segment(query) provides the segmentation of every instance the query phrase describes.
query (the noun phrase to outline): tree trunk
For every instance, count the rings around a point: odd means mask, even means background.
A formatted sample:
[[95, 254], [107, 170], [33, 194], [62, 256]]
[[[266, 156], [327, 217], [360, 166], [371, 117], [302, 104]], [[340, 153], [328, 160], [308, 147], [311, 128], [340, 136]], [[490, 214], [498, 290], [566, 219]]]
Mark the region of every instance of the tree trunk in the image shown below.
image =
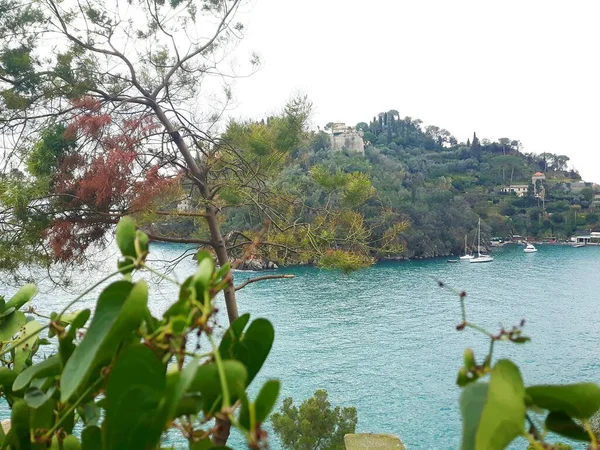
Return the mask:
[[[206, 219], [208, 224], [212, 245], [216, 253], [218, 263], [222, 266], [230, 261], [227, 252], [217, 219], [217, 210], [208, 203], [209, 197], [209, 190], [206, 184], [206, 179], [203, 173], [198, 166], [187, 145], [159, 105], [154, 104], [153, 109], [159, 120], [163, 125], [182, 155], [192, 176], [192, 180], [198, 187], [203, 198], [207, 201], [206, 210]], [[230, 323], [238, 318], [238, 312], [233, 281], [224, 292], [227, 310]]]
[[[207, 201], [206, 206], [206, 218], [209, 229], [212, 245], [216, 253], [218, 263], [222, 266], [230, 261], [217, 219], [217, 209], [209, 203], [209, 194], [210, 190], [206, 184], [206, 178], [204, 173], [198, 166], [187, 145], [159, 105], [154, 104], [153, 108], [158, 118], [168, 132], [184, 159], [192, 177], [192, 181], [197, 185], [203, 198]], [[238, 318], [238, 312], [234, 284], [232, 279], [231, 284], [224, 291], [226, 306], [230, 324]], [[213, 437], [213, 443], [216, 445], [224, 446], [228, 440], [231, 424], [226, 418], [216, 418], [217, 429]]]
[[[211, 237], [213, 247], [217, 256], [217, 261], [221, 267], [229, 262], [229, 258], [226, 247], [217, 219], [216, 209], [212, 206], [207, 206], [206, 211], [206, 217]], [[238, 312], [234, 285], [233, 280], [228, 287], [224, 291], [225, 301], [227, 309], [230, 324], [238, 318]]]

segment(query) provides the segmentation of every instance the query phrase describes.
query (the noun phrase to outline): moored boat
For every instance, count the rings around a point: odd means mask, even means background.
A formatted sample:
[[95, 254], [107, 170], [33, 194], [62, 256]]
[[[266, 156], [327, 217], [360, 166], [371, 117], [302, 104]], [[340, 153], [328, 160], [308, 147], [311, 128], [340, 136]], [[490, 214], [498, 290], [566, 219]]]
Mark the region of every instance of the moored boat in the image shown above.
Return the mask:
[[484, 254], [481, 253], [481, 219], [479, 219], [478, 226], [478, 256], [469, 260], [470, 263], [480, 263], [489, 262], [493, 261], [494, 258], [490, 255]]

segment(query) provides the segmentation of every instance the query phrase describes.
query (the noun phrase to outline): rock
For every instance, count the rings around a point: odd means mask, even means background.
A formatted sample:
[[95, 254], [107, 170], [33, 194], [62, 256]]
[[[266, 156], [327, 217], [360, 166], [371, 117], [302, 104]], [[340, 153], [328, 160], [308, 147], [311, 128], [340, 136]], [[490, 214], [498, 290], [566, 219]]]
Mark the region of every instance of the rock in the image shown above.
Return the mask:
[[236, 260], [235, 262], [237, 270], [247, 270], [256, 271], [273, 270], [278, 268], [277, 264], [259, 257], [252, 257], [244, 261]]
[[398, 437], [390, 434], [377, 434], [364, 433], [360, 434], [346, 434], [344, 437], [344, 441], [346, 450], [406, 450], [404, 445]]

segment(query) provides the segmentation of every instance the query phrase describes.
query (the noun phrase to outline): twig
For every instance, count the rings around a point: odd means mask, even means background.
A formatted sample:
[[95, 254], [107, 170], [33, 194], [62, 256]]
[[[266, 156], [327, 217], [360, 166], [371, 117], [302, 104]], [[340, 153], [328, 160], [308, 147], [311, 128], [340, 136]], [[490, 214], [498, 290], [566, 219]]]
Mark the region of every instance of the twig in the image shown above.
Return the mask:
[[285, 278], [287, 279], [294, 278], [295, 276], [291, 274], [283, 274], [281, 275], [268, 275], [252, 278], [249, 279], [234, 288], [236, 292], [237, 291], [244, 288], [245, 287], [249, 284], [260, 281], [266, 280], [277, 279], [281, 279]]

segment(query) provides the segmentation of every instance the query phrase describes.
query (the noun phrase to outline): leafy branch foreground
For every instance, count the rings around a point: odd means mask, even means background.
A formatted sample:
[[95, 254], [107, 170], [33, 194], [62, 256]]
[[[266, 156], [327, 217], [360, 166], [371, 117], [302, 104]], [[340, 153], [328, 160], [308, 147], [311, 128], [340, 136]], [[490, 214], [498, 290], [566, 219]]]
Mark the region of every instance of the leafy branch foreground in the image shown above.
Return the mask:
[[[72, 314], [65, 311], [84, 296], [79, 297], [60, 313], [52, 313], [45, 325], [20, 310], [37, 292], [34, 285], [25, 285], [9, 302], [0, 301], [0, 385], [3, 396], [11, 408], [11, 428], [5, 436], [0, 428], [2, 449], [112, 449], [143, 450], [160, 448], [161, 439], [168, 430], [178, 430], [193, 450], [224, 448], [232, 425], [241, 431], [252, 449], [265, 444], [266, 434], [260, 427], [274, 406], [279, 392], [279, 381], [268, 380], [253, 401], [245, 391], [256, 376], [270, 352], [275, 333], [270, 322], [259, 318], [251, 322], [248, 314], [234, 322], [217, 345], [213, 335], [215, 309], [213, 298], [231, 283], [229, 266], [217, 270], [210, 254], [199, 255], [198, 270], [180, 285], [179, 296], [160, 318], [153, 317], [148, 308], [148, 287], [144, 280], [133, 282], [131, 273], [147, 269], [148, 237], [134, 227], [130, 219], [123, 219], [117, 227], [117, 241], [123, 257], [119, 263], [119, 270], [103, 280], [120, 275], [121, 279], [110, 284], [99, 295], [93, 317], [89, 308]], [[33, 358], [41, 346], [53, 344], [40, 333], [45, 330], [58, 342], [56, 353], [45, 359]], [[201, 340], [204, 336], [211, 347], [201, 352]], [[31, 307], [24, 312], [37, 314]], [[77, 338], [84, 331], [83, 339]]]
[[[460, 403], [463, 425], [461, 450], [499, 450], [507, 448], [512, 441], [518, 437], [526, 438], [531, 450], [560, 450], [564, 448], [564, 444], [551, 444], [546, 440], [552, 433], [572, 440], [587, 442], [589, 450], [599, 450], [598, 438], [589, 421], [600, 408], [600, 387], [594, 383], [580, 383], [564, 385], [536, 385], [525, 387], [519, 368], [511, 360], [501, 359], [491, 366], [495, 342], [508, 341], [518, 344], [527, 343], [530, 339], [522, 334], [524, 321], [508, 330], [502, 327], [498, 333], [493, 333], [467, 320], [465, 302], [467, 294], [463, 291], [456, 293], [460, 300], [462, 322], [456, 327], [458, 331], [470, 328], [487, 336], [490, 341], [489, 350], [482, 363], [478, 364], [472, 349], [467, 348], [464, 353], [464, 366], [458, 371], [457, 384], [463, 388]], [[483, 383], [480, 379], [489, 375], [489, 381]], [[539, 423], [536, 419], [544, 415], [543, 423]], [[439, 287], [447, 287], [441, 280]]]

